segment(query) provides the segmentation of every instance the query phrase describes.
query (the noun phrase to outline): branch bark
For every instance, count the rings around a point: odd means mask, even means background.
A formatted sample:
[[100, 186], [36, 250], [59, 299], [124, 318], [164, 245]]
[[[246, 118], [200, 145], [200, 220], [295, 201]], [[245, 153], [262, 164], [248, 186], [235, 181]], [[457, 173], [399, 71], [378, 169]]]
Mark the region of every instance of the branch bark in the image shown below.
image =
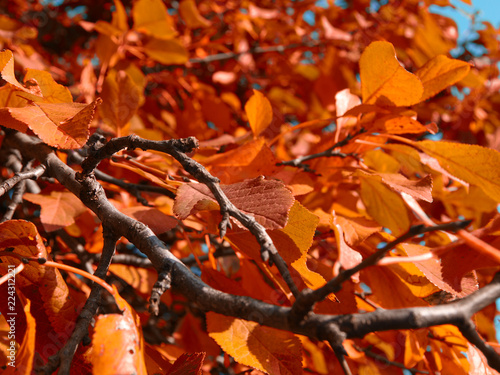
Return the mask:
[[[341, 347], [343, 339], [362, 337], [368, 333], [378, 331], [422, 328], [445, 324], [451, 324], [459, 327], [467, 338], [482, 351], [491, 367], [500, 371], [500, 357], [475, 334], [471, 333], [471, 316], [500, 298], [500, 273], [495, 276], [490, 284], [473, 293], [467, 297], [445, 305], [388, 310], [379, 310], [365, 314], [325, 315], [310, 313], [302, 319], [298, 319], [292, 308], [269, 304], [252, 298], [224, 293], [209, 286], [203, 282], [169, 251], [147, 226], [119, 212], [106, 198], [101, 186], [90, 172], [77, 177], [74, 171], [61, 161], [52, 150], [38, 140], [23, 134], [10, 132], [4, 142], [5, 146], [19, 148], [27, 156], [37, 159], [46, 166], [48, 174], [58, 180], [98, 216], [103, 223], [104, 228], [108, 228], [114, 235], [125, 237], [147, 255], [158, 272], [169, 274], [172, 288], [197, 305], [201, 309], [256, 322], [263, 325], [307, 336], [311, 338], [328, 341], [333, 347], [337, 355], [343, 356]], [[203, 181], [206, 177], [199, 170], [196, 162], [180, 158], [188, 171]], [[83, 169], [89, 171], [98, 164], [94, 162], [90, 168], [88, 163]]]

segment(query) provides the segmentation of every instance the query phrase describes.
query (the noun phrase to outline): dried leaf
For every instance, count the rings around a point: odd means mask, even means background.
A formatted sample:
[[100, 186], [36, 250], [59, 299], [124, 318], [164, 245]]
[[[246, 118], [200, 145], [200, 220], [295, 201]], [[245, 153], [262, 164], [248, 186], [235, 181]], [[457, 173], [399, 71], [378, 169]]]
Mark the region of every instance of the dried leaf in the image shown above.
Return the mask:
[[79, 198], [67, 191], [51, 191], [48, 195], [27, 193], [23, 194], [23, 198], [31, 202], [41, 206], [41, 216], [40, 218], [45, 230], [48, 232], [54, 231], [68, 226], [75, 223], [75, 218], [87, 210]]
[[[230, 185], [221, 185], [222, 189], [230, 201], [238, 208], [244, 212], [252, 215], [262, 225], [268, 229], [275, 229], [284, 227], [287, 221], [288, 212], [294, 201], [293, 197], [290, 191], [286, 189], [282, 182], [275, 180], [266, 180], [262, 178], [251, 179], [243, 182]], [[173, 211], [180, 219], [184, 219], [200, 210], [200, 203], [205, 205], [209, 201], [215, 202], [215, 199], [206, 185], [195, 183], [188, 183], [183, 185], [178, 189], [176, 198], [174, 204]], [[214, 209], [216, 206], [211, 205], [210, 208]]]
[[363, 104], [375, 104], [383, 106], [410, 106], [420, 102], [423, 91], [423, 86], [418, 77], [405, 70], [400, 64], [396, 57], [395, 49], [391, 43], [380, 41], [374, 41], [364, 51], [360, 59], [360, 73], [362, 89]]

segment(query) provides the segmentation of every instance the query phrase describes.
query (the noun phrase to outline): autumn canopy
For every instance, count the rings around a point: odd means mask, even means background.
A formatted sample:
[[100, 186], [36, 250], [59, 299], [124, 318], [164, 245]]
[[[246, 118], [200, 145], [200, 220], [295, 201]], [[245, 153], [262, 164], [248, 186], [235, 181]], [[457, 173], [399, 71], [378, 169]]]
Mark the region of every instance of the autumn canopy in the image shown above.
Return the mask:
[[500, 297], [500, 101], [499, 87], [500, 31], [486, 21], [477, 28], [477, 39], [459, 44], [455, 21], [437, 14], [431, 8], [451, 5], [449, 0], [358, 1], [235, 1], [181, 0], [3, 1], [0, 16], [0, 365], [4, 373], [115, 374], [406, 374], [496, 374], [500, 369], [500, 351], [495, 328], [495, 300]]

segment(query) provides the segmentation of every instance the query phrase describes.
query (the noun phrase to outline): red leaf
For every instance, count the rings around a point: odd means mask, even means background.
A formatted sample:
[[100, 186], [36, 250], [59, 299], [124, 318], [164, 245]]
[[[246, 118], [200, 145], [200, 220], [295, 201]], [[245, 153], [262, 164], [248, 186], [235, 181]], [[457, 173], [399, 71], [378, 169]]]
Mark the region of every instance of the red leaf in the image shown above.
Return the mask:
[[[236, 207], [245, 212], [252, 215], [262, 225], [268, 229], [274, 229], [283, 228], [287, 221], [288, 212], [294, 201], [292, 194], [280, 181], [274, 180], [266, 180], [262, 178], [256, 178], [251, 180], [247, 180], [243, 182], [230, 185], [221, 185], [222, 189], [228, 198]], [[181, 186], [178, 190], [173, 209], [174, 213], [181, 219], [185, 219], [190, 215], [207, 208], [216, 208], [217, 206], [209, 204], [216, 201], [206, 185], [195, 183], [188, 183]]]
[[41, 221], [44, 225], [44, 229], [49, 232], [71, 225], [75, 222], [75, 218], [87, 210], [87, 209], [79, 199], [73, 194], [67, 191], [51, 191], [48, 195], [25, 193], [22, 198], [41, 206]]
[[203, 363], [205, 356], [205, 352], [200, 352], [198, 353], [184, 353], [176, 360], [171, 368], [167, 374], [170, 375], [201, 375], [201, 367]]

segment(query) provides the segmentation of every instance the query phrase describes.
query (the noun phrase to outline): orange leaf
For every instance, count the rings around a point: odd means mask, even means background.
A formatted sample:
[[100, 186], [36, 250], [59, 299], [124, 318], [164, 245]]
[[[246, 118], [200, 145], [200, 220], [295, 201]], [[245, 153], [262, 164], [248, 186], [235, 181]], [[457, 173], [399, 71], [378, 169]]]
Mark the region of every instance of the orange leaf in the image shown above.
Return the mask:
[[449, 58], [443, 55], [439, 55], [430, 60], [415, 73], [420, 79], [423, 85], [424, 89], [421, 99], [423, 101], [437, 94], [446, 88], [456, 83], [466, 77], [470, 69], [470, 64], [464, 61]]
[[173, 22], [171, 18], [168, 14], [168, 11], [162, 0], [139, 0], [134, 3], [132, 10], [132, 15], [134, 23], [134, 29], [157, 38], [162, 38], [169, 39], [175, 36], [176, 32], [173, 26]]
[[[468, 271], [462, 272], [456, 268], [463, 263], [459, 254], [455, 255], [458, 250], [454, 249], [451, 253], [453, 260], [453, 271], [448, 275], [446, 275], [446, 269], [442, 267], [440, 259], [434, 258], [416, 263], [415, 265], [426, 277], [430, 282], [439, 288], [458, 297], [465, 297], [477, 289], [477, 281], [471, 273], [464, 276]], [[416, 244], [411, 244], [405, 243], [398, 246], [399, 249], [403, 249], [408, 256], [416, 256], [428, 253], [431, 250], [427, 247]], [[473, 253], [477, 256], [477, 253]]]
[[182, 18], [186, 24], [190, 28], [205, 28], [210, 26], [211, 22], [203, 17], [199, 12], [199, 11], [194, 0], [182, 0], [179, 5], [179, 11]]
[[422, 124], [416, 120], [408, 116], [392, 115], [388, 115], [374, 121], [373, 128], [371, 127], [368, 129], [373, 132], [382, 131], [386, 132], [390, 134], [418, 134], [426, 132], [435, 129], [430, 129]]
[[221, 347], [224, 351], [233, 357], [238, 362], [245, 365], [251, 366], [259, 370], [272, 374], [292, 375], [302, 373], [302, 348], [300, 342], [292, 333], [278, 330], [277, 329], [261, 326], [257, 323], [234, 318], [221, 315], [210, 311], [207, 315], [207, 329], [210, 335]]
[[179, 222], [173, 217], [169, 216], [165, 214], [161, 211], [152, 207], [138, 206], [126, 208], [121, 210], [121, 212], [149, 226], [153, 232], [157, 235], [161, 234], [177, 226]]
[[201, 369], [206, 353], [202, 352], [196, 353], [185, 353], [178, 357], [166, 375], [201, 375], [202, 373]]
[[[259, 223], [268, 229], [272, 229], [283, 228], [287, 221], [288, 212], [294, 201], [292, 194], [280, 181], [274, 180], [266, 180], [262, 178], [251, 179], [243, 182], [230, 185], [221, 185], [222, 189], [230, 201], [239, 209], [254, 216]], [[177, 195], [174, 204], [173, 211], [180, 219], [184, 219], [202, 209], [209, 208], [215, 209], [218, 206], [210, 205], [208, 207], [206, 203], [215, 202], [214, 197], [206, 185], [197, 183], [188, 183], [181, 186], [177, 191]]]
[[228, 184], [241, 181], [245, 179], [254, 178], [262, 175], [271, 176], [283, 168], [275, 166], [279, 161], [267, 145], [265, 139], [259, 138], [241, 146], [236, 149], [220, 154], [213, 156], [204, 160], [204, 164], [211, 173], [220, 179], [223, 183]]
[[140, 87], [136, 85], [128, 73], [122, 70], [117, 72], [113, 70], [109, 72], [104, 82], [101, 97], [103, 101], [103, 105], [98, 109], [104, 121], [116, 131], [117, 136], [125, 136], [123, 129], [137, 111], [142, 93]]
[[398, 173], [378, 173], [376, 174], [382, 178], [382, 182], [395, 191], [402, 193], [405, 193], [417, 199], [423, 200], [429, 202], [433, 202], [432, 193], [432, 178], [430, 174], [420, 179], [416, 180], [410, 180]]
[[500, 170], [497, 165], [500, 165], [500, 153], [496, 150], [476, 145], [463, 144], [459, 143], [427, 141], [411, 142], [428, 155], [436, 159], [442, 168], [454, 176], [472, 185], [476, 185], [482, 189], [488, 196], [498, 202], [500, 202]]
[[[16, 287], [38, 308], [31, 310], [39, 327], [44, 327], [37, 337], [37, 352], [40, 346], [52, 341], [46, 335], [53, 331], [69, 338], [73, 325], [78, 313], [75, 307], [75, 302], [63, 278], [58, 269], [45, 267], [35, 262], [26, 263], [24, 270], [16, 276]], [[42, 257], [50, 260], [50, 257], [34, 224], [23, 220], [11, 220], [0, 224], [0, 249], [14, 247], [13, 253], [20, 255], [27, 258], [34, 257]], [[16, 258], [3, 256], [0, 265], [0, 274], [6, 274], [9, 264], [18, 265], [20, 261]]]
[[[290, 209], [288, 216], [288, 221], [285, 227], [279, 231], [286, 234], [292, 240], [299, 250], [301, 255], [302, 256], [306, 254], [312, 243], [315, 231], [319, 223], [319, 218], [298, 202], [296, 200]], [[284, 255], [283, 256], [288, 262], [292, 262], [293, 260]]]
[[185, 64], [188, 60], [188, 53], [185, 47], [181, 43], [181, 42], [175, 39], [168, 39], [168, 40], [157, 38], [153, 38], [148, 42], [147, 42], [144, 48], [145, 53], [151, 58], [161, 63], [166, 65], [177, 64]]
[[400, 235], [408, 230], [410, 226], [410, 220], [407, 208], [403, 200], [400, 195], [394, 192], [382, 183], [382, 178], [376, 175], [372, 176], [361, 178], [361, 186], [360, 195], [362, 200], [366, 207], [368, 214], [383, 226], [390, 229], [395, 236]]
[[0, 73], [2, 78], [7, 82], [19, 89], [26, 92], [30, 93], [30, 91], [16, 80], [18, 79], [15, 77], [14, 64], [14, 58], [12, 52], [9, 50], [0, 51]]
[[26, 193], [23, 196], [24, 199], [41, 206], [41, 221], [44, 226], [44, 229], [48, 232], [56, 230], [70, 225], [75, 222], [75, 218], [87, 210], [87, 209], [77, 197], [68, 191], [51, 191], [49, 195]]
[[[335, 234], [338, 252], [339, 252], [338, 261], [342, 267], [346, 269], [351, 268], [357, 265], [362, 261], [362, 257], [360, 253], [347, 245], [344, 238], [343, 228], [337, 222], [337, 216], [332, 216], [332, 228]], [[359, 277], [356, 278], [359, 279]]]
[[138, 267], [121, 264], [111, 264], [109, 268], [110, 272], [122, 279], [134, 289], [135, 293], [142, 297], [146, 299], [150, 297], [152, 289], [158, 277], [156, 271], [152, 269]]
[[33, 69], [27, 69], [24, 79], [24, 83], [31, 81], [36, 83], [41, 91], [43, 98], [43, 102], [48, 103], [72, 103], [73, 101], [72, 96], [68, 88], [62, 85], [57, 83], [53, 78], [49, 72]]
[[374, 41], [364, 51], [360, 59], [360, 76], [362, 88], [362, 96], [364, 104], [375, 104], [385, 106], [409, 106], [420, 102], [423, 91], [423, 87], [418, 77], [405, 70], [400, 64], [396, 57], [396, 53], [392, 44], [388, 42], [380, 41]]
[[140, 375], [147, 375], [146, 366], [144, 360], [144, 341], [139, 317], [126, 301], [116, 292], [115, 299], [122, 312], [121, 314], [111, 314], [99, 315], [96, 319], [95, 327], [92, 342], [93, 349], [90, 353], [90, 360], [93, 366], [93, 372], [101, 374], [119, 374], [132, 373]]
[[350, 218], [337, 215], [335, 215], [334, 218], [335, 223], [341, 227], [344, 235], [345, 241], [351, 246], [355, 246], [357, 245], [373, 234], [380, 231], [383, 228], [375, 222], [367, 219], [363, 217], [354, 217]]
[[26, 132], [28, 127], [46, 143], [51, 146], [61, 149], [76, 149], [84, 146], [89, 136], [89, 127], [94, 115], [95, 109], [101, 100], [99, 98], [90, 104], [68, 103], [34, 103], [22, 108], [0, 108], [0, 118], [3, 125], [22, 132]]
[[269, 126], [272, 120], [273, 114], [272, 107], [270, 103], [266, 97], [259, 91], [254, 89], [254, 94], [248, 101], [245, 106], [245, 112], [247, 115], [251, 129], [256, 137], [264, 130]]

